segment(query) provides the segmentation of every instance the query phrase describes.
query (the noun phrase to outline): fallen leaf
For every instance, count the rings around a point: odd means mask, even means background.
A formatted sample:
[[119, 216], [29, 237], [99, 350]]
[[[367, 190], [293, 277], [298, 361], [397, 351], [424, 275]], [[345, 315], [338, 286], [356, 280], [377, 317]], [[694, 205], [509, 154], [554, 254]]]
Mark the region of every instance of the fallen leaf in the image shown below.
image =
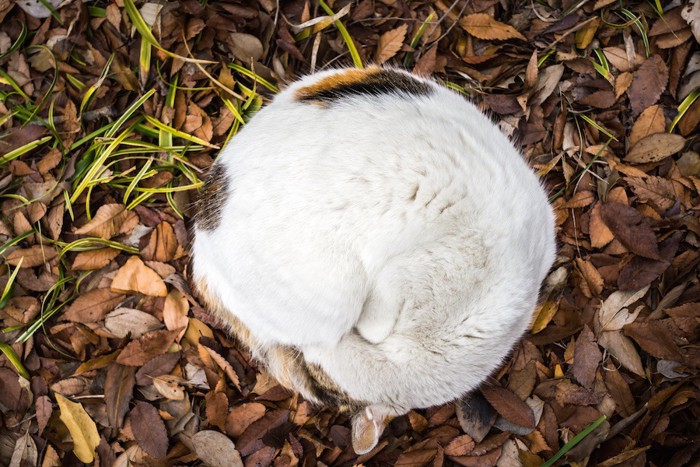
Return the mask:
[[131, 411], [129, 417], [134, 438], [142, 449], [155, 458], [162, 458], [166, 456], [168, 447], [168, 438], [165, 425], [156, 408], [147, 402], [139, 401]]
[[675, 234], [661, 242], [659, 249], [662, 260], [653, 260], [637, 256], [630, 261], [620, 272], [618, 279], [618, 286], [620, 290], [636, 290], [648, 285], [655, 280], [668, 269], [677, 251], [680, 244], [681, 238], [681, 234]]
[[80, 403], [74, 403], [56, 392], [55, 397], [59, 407], [61, 420], [66, 426], [73, 440], [73, 452], [79, 460], [85, 463], [93, 463], [95, 451], [100, 441], [100, 437], [95, 423]]
[[260, 419], [252, 423], [241, 436], [237, 439], [237, 447], [242, 456], [247, 456], [259, 450], [265, 445], [263, 439], [266, 434], [275, 428], [279, 427], [287, 421], [289, 417], [289, 410], [278, 409], [269, 411]]
[[160, 331], [153, 331], [145, 334], [135, 341], [131, 341], [121, 352], [117, 358], [116, 362], [123, 365], [132, 366], [140, 366], [152, 359], [165, 353], [171, 346], [174, 342], [178, 332], [162, 330]]
[[158, 376], [168, 374], [176, 365], [181, 357], [180, 352], [171, 352], [155, 357], [143, 365], [136, 373], [136, 383], [141, 386], [146, 386], [152, 383], [152, 379]]
[[227, 415], [225, 425], [225, 430], [227, 434], [235, 438], [240, 437], [252, 423], [262, 418], [266, 412], [266, 408], [263, 404], [255, 402], [250, 403], [244, 403], [233, 408]]
[[528, 39], [511, 26], [497, 21], [488, 14], [480, 13], [468, 15], [460, 19], [460, 25], [470, 34], [480, 39], [493, 40], [497, 40], [518, 39], [524, 41]]
[[586, 388], [591, 389], [595, 380], [596, 371], [602, 359], [602, 354], [594, 338], [594, 334], [589, 327], [585, 325], [575, 342], [574, 361], [571, 367], [573, 375], [580, 384]]
[[634, 74], [633, 82], [627, 92], [630, 99], [631, 107], [634, 115], [638, 115], [644, 110], [657, 102], [662, 93], [666, 88], [668, 81], [668, 68], [662, 58], [658, 55], [651, 55], [640, 67]]
[[183, 400], [185, 397], [184, 387], [180, 384], [186, 381], [181, 378], [170, 375], [163, 375], [153, 378], [152, 382], [154, 387], [160, 395], [169, 400]]
[[554, 91], [561, 81], [565, 67], [561, 64], [556, 64], [545, 68], [540, 71], [536, 87], [533, 89], [529, 104], [532, 106], [537, 106], [542, 104]]
[[160, 222], [151, 233], [148, 244], [140, 254], [146, 260], [165, 262], [175, 259], [178, 248], [178, 242], [171, 224], [167, 222]]
[[87, 234], [105, 239], [109, 239], [118, 233], [131, 230], [138, 222], [138, 217], [134, 212], [126, 210], [126, 206], [114, 203], [102, 205], [97, 211], [91, 220], [81, 228], [75, 230], [75, 234], [82, 235]]
[[65, 313], [60, 317], [64, 320], [83, 323], [100, 321], [121, 302], [124, 300], [125, 296], [106, 288], [94, 289], [81, 295], [73, 302]]
[[461, 435], [451, 441], [445, 448], [445, 455], [452, 456], [463, 456], [468, 454], [474, 447], [475, 443], [471, 436], [467, 435]]
[[39, 266], [55, 258], [58, 254], [56, 250], [46, 245], [35, 245], [28, 248], [13, 249], [6, 257], [7, 263], [13, 266], [17, 266], [22, 260], [21, 268], [27, 268]]
[[597, 319], [600, 331], [619, 331], [627, 324], [634, 322], [641, 310], [640, 306], [632, 313], [628, 312], [628, 307], [644, 297], [649, 288], [647, 286], [641, 289], [632, 291], [617, 291], [612, 293], [603, 303], [597, 314]]
[[376, 64], [380, 65], [394, 56], [401, 48], [407, 32], [408, 24], [404, 23], [397, 27], [382, 34], [379, 39], [374, 57]]
[[167, 287], [159, 275], [153, 270], [149, 268], [136, 256], [131, 256], [124, 265], [117, 272], [112, 282], [111, 286], [112, 290], [123, 292], [136, 292], [151, 296], [162, 297], [167, 296]]
[[110, 427], [116, 430], [121, 428], [124, 418], [129, 408], [129, 404], [132, 398], [135, 381], [135, 368], [122, 365], [116, 363], [111, 365], [107, 372], [104, 382], [104, 397], [107, 415]]
[[628, 338], [624, 336], [618, 331], [606, 331], [600, 333], [598, 337], [598, 343], [607, 350], [626, 368], [639, 376], [644, 377], [645, 375], [640, 356], [632, 343]]
[[686, 141], [683, 136], [669, 133], [657, 133], [645, 137], [640, 140], [632, 147], [624, 158], [626, 162], [641, 164], [660, 161], [680, 151], [684, 148]]
[[12, 456], [7, 467], [13, 467], [34, 466], [38, 464], [38, 453], [36, 444], [28, 431], [26, 431], [24, 435], [20, 436], [17, 440], [15, 444]]
[[632, 415], [635, 410], [635, 405], [634, 398], [628, 384], [613, 363], [609, 362], [603, 372], [606, 387], [612, 396], [616, 403], [617, 411], [624, 417]]
[[654, 105], [645, 109], [636, 120], [627, 139], [629, 147], [633, 147], [640, 140], [650, 135], [664, 132], [666, 127], [665, 117], [663, 113], [663, 109], [658, 105]]
[[214, 350], [208, 347], [200, 345], [199, 348], [201, 353], [202, 350], [208, 354], [211, 358], [224, 372], [237, 389], [240, 390], [240, 382], [238, 376], [235, 371], [231, 365], [224, 357]]
[[623, 331], [625, 335], [634, 339], [644, 351], [657, 358], [678, 361], [682, 360], [682, 356], [672, 336], [666, 327], [660, 326], [654, 322], [648, 322], [640, 323], [634, 322], [624, 326]]
[[224, 392], [210, 392], [205, 396], [206, 404], [206, 415], [210, 424], [215, 426], [223, 431], [226, 431], [225, 427], [227, 418], [229, 405], [228, 398]]
[[666, 211], [675, 205], [677, 197], [674, 187], [673, 182], [665, 178], [654, 176], [648, 176], [643, 178], [639, 177], [626, 177], [626, 180], [641, 202], [650, 203], [661, 211]]
[[481, 387], [481, 392], [487, 400], [501, 416], [511, 423], [528, 428], [535, 428], [535, 423], [534, 414], [529, 406], [510, 391], [502, 387], [485, 385]]
[[120, 251], [112, 248], [102, 248], [95, 250], [87, 251], [78, 253], [75, 258], [71, 267], [72, 270], [93, 270], [100, 269], [105, 266], [117, 256], [119, 255]]
[[121, 307], [106, 315], [105, 320], [105, 327], [109, 332], [118, 337], [123, 338], [130, 334], [135, 339], [140, 337], [145, 333], [159, 329], [163, 327], [163, 323], [159, 319], [148, 313], [135, 309]]
[[187, 315], [189, 308], [189, 303], [186, 297], [177, 289], [172, 289], [168, 294], [165, 300], [163, 311], [163, 320], [168, 330], [184, 330], [188, 325], [189, 321]]
[[603, 221], [601, 213], [601, 203], [597, 203], [590, 212], [589, 232], [591, 241], [591, 246], [595, 248], [601, 248], [607, 245], [614, 239], [614, 235]]
[[37, 420], [38, 428], [38, 433], [40, 436], [47, 425], [53, 411], [53, 406], [49, 396], [44, 395], [36, 398], [35, 403], [35, 411]]
[[652, 259], [660, 260], [661, 259], [657, 243], [656, 236], [645, 218], [635, 209], [627, 205], [615, 202], [611, 202], [602, 205], [601, 210], [602, 219], [618, 240], [629, 250], [639, 255]]
[[236, 449], [234, 443], [225, 435], [219, 432], [208, 430], [204, 430], [196, 433], [192, 438], [192, 443], [198, 458], [210, 467], [243, 467], [240, 453]]
[[696, 42], [700, 43], [700, 0], [691, 0], [686, 5], [681, 12], [681, 17], [686, 20], [691, 27], [692, 32], [695, 38]]

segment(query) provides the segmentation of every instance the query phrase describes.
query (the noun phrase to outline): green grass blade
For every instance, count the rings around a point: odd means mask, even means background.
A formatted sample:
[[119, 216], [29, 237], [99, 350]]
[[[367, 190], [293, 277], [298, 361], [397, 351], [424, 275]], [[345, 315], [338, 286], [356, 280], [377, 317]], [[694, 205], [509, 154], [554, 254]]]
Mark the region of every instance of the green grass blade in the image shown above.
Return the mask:
[[13, 272], [9, 275], [8, 280], [5, 286], [3, 292], [1, 297], [0, 295], [0, 309], [2, 309], [6, 306], [10, 299], [13, 288], [14, 282], [23, 262], [24, 258], [25, 257], [21, 257], [18, 262], [18, 263]]
[[700, 97], [700, 88], [696, 88], [682, 101], [678, 108], [678, 113], [672, 121], [669, 129], [669, 133], [673, 132], [675, 127], [695, 101]]
[[4, 343], [0, 343], [0, 350], [7, 358], [12, 364], [15, 368], [18, 374], [24, 378], [30, 381], [31, 377], [24, 366], [22, 364], [20, 359], [14, 350], [10, 345]]
[[0, 167], [1, 167], [13, 160], [29, 152], [47, 142], [51, 140], [53, 136], [46, 136], [34, 141], [33, 141], [11, 151], [0, 157]]
[[195, 136], [186, 133], [171, 127], [148, 115], [144, 115], [146, 121], [161, 131], [165, 131], [171, 134], [176, 137], [198, 144], [211, 148], [219, 149], [218, 147], [207, 142]]
[[[363, 64], [361, 58], [353, 41], [349, 33], [343, 24], [340, 20], [336, 20], [334, 24], [340, 33], [343, 38], [351, 56], [355, 67], [358, 68], [363, 68]], [[322, 8], [327, 14], [332, 16], [334, 13], [332, 9], [326, 4], [324, 0], [319, 0], [319, 4]]]
[[588, 426], [567, 443], [550, 459], [544, 463], [541, 467], [550, 467], [558, 460], [576, 446], [608, 418], [604, 415], [603, 415]]
[[412, 50], [406, 54], [406, 56], [404, 59], [403, 64], [406, 68], [409, 65], [413, 57], [414, 52], [413, 51], [426, 31], [427, 27], [433, 19], [434, 16], [432, 12], [426, 18], [416, 32], [411, 41], [409, 45]]

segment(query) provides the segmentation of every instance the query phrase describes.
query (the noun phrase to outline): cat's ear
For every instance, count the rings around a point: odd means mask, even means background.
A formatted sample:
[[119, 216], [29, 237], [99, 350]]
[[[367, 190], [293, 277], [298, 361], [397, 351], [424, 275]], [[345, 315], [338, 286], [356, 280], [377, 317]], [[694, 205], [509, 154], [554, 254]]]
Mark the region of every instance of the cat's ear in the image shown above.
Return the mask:
[[380, 405], [371, 405], [360, 410], [352, 419], [352, 445], [355, 452], [359, 455], [369, 452], [376, 446], [385, 428], [398, 413], [395, 409]]

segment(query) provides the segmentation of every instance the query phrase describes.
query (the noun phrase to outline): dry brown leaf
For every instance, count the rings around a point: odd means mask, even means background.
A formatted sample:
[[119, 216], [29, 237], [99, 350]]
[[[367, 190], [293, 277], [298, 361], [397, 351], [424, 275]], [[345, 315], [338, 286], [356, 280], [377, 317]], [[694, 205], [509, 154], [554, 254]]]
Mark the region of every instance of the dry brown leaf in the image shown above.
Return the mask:
[[252, 423], [241, 436], [237, 439], [237, 448], [243, 456], [247, 456], [257, 451], [265, 446], [263, 439], [266, 434], [275, 428], [279, 427], [287, 421], [289, 417], [289, 410], [278, 409], [269, 411], [260, 419]]
[[657, 260], [661, 259], [657, 243], [656, 236], [646, 220], [638, 211], [631, 207], [620, 203], [612, 202], [601, 205], [601, 211], [602, 219], [618, 240], [629, 250], [641, 256], [648, 258]]
[[685, 145], [686, 140], [683, 136], [669, 133], [656, 133], [643, 138], [636, 143], [629, 151], [624, 160], [627, 162], [641, 164], [660, 161], [682, 150]]
[[640, 356], [631, 341], [620, 333], [620, 331], [606, 331], [600, 333], [598, 337], [598, 343], [605, 348], [626, 368], [639, 376], [644, 377], [645, 375]]
[[170, 375], [159, 375], [161, 376], [154, 377], [152, 381], [154, 387], [160, 395], [169, 400], [184, 400], [185, 396], [184, 388], [181, 384], [187, 382], [181, 378]]
[[605, 47], [603, 51], [608, 61], [613, 64], [614, 67], [621, 72], [630, 72], [643, 63], [644, 59], [640, 54], [636, 54], [631, 62], [626, 52], [623, 47]]
[[460, 19], [460, 25], [470, 34], [480, 39], [491, 40], [497, 40], [518, 39], [524, 41], [528, 39], [511, 26], [497, 21], [488, 14], [480, 13], [468, 15]]
[[243, 467], [243, 462], [240, 454], [236, 449], [234, 443], [222, 433], [211, 430], [204, 430], [196, 433], [192, 438], [192, 443], [199, 458], [209, 467]]
[[6, 258], [8, 265], [16, 266], [22, 261], [21, 267], [26, 268], [38, 266], [43, 264], [55, 258], [58, 254], [55, 248], [45, 245], [35, 245], [31, 247], [16, 249], [9, 253]]
[[150, 455], [156, 458], [162, 458], [166, 456], [168, 447], [168, 437], [165, 425], [156, 408], [147, 402], [139, 401], [131, 411], [129, 415], [133, 434], [140, 447]]
[[643, 110], [656, 103], [668, 84], [668, 68], [662, 58], [657, 55], [651, 55], [640, 67], [634, 74], [634, 77], [631, 85], [627, 92], [630, 99], [631, 107], [634, 115], [639, 115]]
[[503, 418], [516, 425], [528, 428], [535, 428], [535, 419], [531, 408], [514, 394], [510, 391], [504, 388], [496, 386], [481, 386], [481, 392], [486, 399]]
[[664, 132], [666, 127], [665, 117], [663, 113], [663, 109], [658, 105], [653, 105], [644, 110], [636, 120], [627, 139], [629, 147], [633, 147], [638, 142], [642, 139], [650, 135]]
[[116, 362], [123, 365], [132, 366], [140, 366], [152, 359], [165, 353], [171, 346], [174, 342], [177, 332], [162, 330], [160, 331], [152, 331], [141, 336], [138, 340], [130, 342], [121, 352], [117, 358]]
[[105, 266], [111, 261], [118, 256], [120, 252], [119, 250], [107, 247], [95, 250], [87, 251], [78, 253], [75, 258], [71, 267], [72, 270], [91, 270], [100, 269]]
[[39, 397], [35, 400], [35, 410], [38, 426], [38, 433], [40, 436], [44, 429], [47, 425], [53, 411], [53, 406], [51, 401], [48, 396], [44, 395]]
[[171, 224], [167, 222], [161, 222], [151, 233], [148, 244], [140, 255], [146, 260], [165, 262], [175, 259], [178, 248], [178, 242]]
[[235, 407], [228, 413], [225, 424], [225, 430], [227, 434], [236, 438], [243, 434], [248, 427], [254, 422], [262, 418], [266, 412], [266, 407], [262, 404], [255, 402], [251, 403], [245, 403], [239, 406]]
[[103, 289], [95, 289], [80, 295], [70, 306], [61, 318], [65, 320], [83, 323], [100, 321], [122, 301], [126, 297], [122, 294], [105, 288]]
[[112, 429], [117, 430], [121, 428], [125, 416], [128, 411], [133, 392], [135, 381], [135, 368], [121, 365], [116, 363], [111, 365], [107, 372], [104, 382], [104, 398], [109, 425]]
[[119, 269], [112, 282], [111, 286], [112, 290], [123, 292], [136, 292], [151, 296], [162, 297], [167, 296], [167, 289], [165, 284], [161, 278], [156, 272], [149, 268], [136, 256], [131, 256], [124, 265]]
[[665, 326], [660, 326], [652, 321], [641, 323], [636, 322], [625, 325], [623, 331], [625, 335], [635, 340], [644, 351], [657, 358], [678, 361], [682, 361], [682, 356], [671, 334]]
[[466, 455], [474, 448], [475, 444], [474, 440], [468, 435], [461, 435], [451, 441], [445, 448], [445, 455], [452, 456], [462, 456]]
[[594, 333], [585, 325], [579, 336], [575, 342], [574, 361], [571, 367], [574, 376], [578, 382], [588, 389], [592, 388], [598, 366], [602, 359], [602, 354], [594, 338]]
[[74, 231], [79, 235], [86, 235], [97, 236], [104, 239], [109, 239], [118, 233], [130, 231], [138, 222], [138, 217], [134, 212], [126, 210], [126, 207], [120, 204], [113, 203], [100, 206], [92, 219], [82, 227]]
[[141, 386], [146, 386], [152, 383], [153, 378], [167, 374], [176, 366], [181, 356], [179, 352], [171, 352], [156, 357], [150, 360], [139, 369], [136, 374], [136, 383]]
[[675, 205], [677, 198], [673, 182], [665, 178], [653, 176], [648, 176], [644, 178], [638, 177], [626, 177], [626, 180], [641, 202], [650, 203], [654, 206], [662, 211], [666, 211]]
[[380, 65], [396, 55], [396, 54], [402, 47], [408, 28], [408, 24], [404, 23], [398, 27], [382, 34], [379, 39], [374, 57], [376, 64]]
[[208, 347], [199, 345], [200, 352], [205, 351], [211, 358], [224, 372], [237, 389], [240, 390], [240, 382], [238, 376], [233, 368], [229, 362], [222, 356], [214, 350]]
[[615, 82], [615, 98], [618, 99], [628, 90], [632, 82], [633, 78], [633, 74], [629, 72], [624, 72], [616, 77]]
[[229, 405], [228, 398], [224, 392], [214, 392], [212, 391], [207, 394], [205, 398], [206, 402], [206, 415], [208, 420], [211, 425], [215, 426], [221, 430], [226, 432], [226, 424]]
[[168, 330], [184, 330], [188, 325], [189, 321], [187, 315], [189, 308], [189, 303], [186, 297], [177, 289], [172, 289], [168, 294], [165, 300], [163, 311], [163, 320]]
[[105, 320], [105, 327], [109, 332], [118, 337], [123, 338], [130, 334], [132, 338], [139, 338], [145, 333], [159, 329], [163, 327], [162, 323], [159, 319], [148, 313], [134, 309], [121, 307], [106, 315]]
[[597, 203], [590, 212], [589, 232], [591, 241], [591, 246], [595, 248], [601, 248], [607, 245], [614, 239], [614, 235], [603, 221], [601, 213], [601, 203]]
[[606, 366], [605, 371], [602, 372], [604, 376], [606, 386], [616, 403], [617, 411], [623, 416], [630, 416], [635, 410], [635, 405], [634, 398], [628, 384], [613, 363], [609, 362]]

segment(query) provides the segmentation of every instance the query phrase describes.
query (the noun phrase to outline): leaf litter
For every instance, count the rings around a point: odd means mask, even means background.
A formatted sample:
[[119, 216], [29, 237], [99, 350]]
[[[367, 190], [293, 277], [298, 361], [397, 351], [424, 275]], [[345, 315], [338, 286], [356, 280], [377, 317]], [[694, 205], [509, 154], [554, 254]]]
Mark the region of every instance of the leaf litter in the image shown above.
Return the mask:
[[[0, 463], [15, 465], [69, 465], [96, 460], [102, 465], [394, 465], [611, 465], [691, 465], [698, 456], [698, 342], [700, 313], [698, 193], [700, 189], [698, 1], [672, 2], [462, 2], [316, 1], [180, 2], [177, 8], [146, 1], [56, 2], [0, 2], [0, 165], [2, 269], [0, 276]], [[402, 65], [469, 96], [487, 112], [497, 113], [502, 131], [514, 138], [548, 190], [555, 209], [560, 247], [556, 264], [545, 285], [531, 331], [484, 387], [446, 406], [413, 411], [391, 422], [376, 450], [358, 458], [349, 445], [349, 417], [332, 408], [315, 407], [278, 386], [210, 315], [189, 288], [188, 252], [192, 202], [216, 153], [280, 87], [307, 72], [354, 61]]]

